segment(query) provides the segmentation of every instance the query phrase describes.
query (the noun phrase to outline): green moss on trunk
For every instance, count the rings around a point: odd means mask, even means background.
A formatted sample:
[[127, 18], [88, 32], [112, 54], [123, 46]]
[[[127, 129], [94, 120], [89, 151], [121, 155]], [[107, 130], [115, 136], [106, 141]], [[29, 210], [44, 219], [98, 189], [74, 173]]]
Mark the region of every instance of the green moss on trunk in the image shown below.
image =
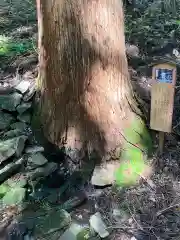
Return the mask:
[[149, 168], [147, 160], [148, 156], [152, 153], [152, 141], [149, 133], [145, 125], [141, 119], [140, 118], [136, 118], [124, 131], [125, 140], [123, 146], [121, 153], [120, 160], [120, 166], [115, 173], [116, 183], [121, 186], [128, 186], [133, 185], [138, 183], [139, 179], [147, 173], [147, 169]]

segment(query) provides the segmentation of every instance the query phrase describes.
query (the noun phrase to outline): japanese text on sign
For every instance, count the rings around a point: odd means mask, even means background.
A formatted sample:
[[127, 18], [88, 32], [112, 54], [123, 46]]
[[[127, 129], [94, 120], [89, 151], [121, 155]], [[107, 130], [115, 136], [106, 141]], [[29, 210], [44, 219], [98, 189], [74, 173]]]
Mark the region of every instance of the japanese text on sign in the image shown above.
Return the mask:
[[150, 123], [151, 129], [164, 132], [171, 132], [172, 122], [173, 109], [174, 97], [176, 78], [176, 66], [168, 63], [162, 63], [164, 64], [159, 64], [153, 67], [152, 77], [153, 81], [152, 87], [151, 90], [151, 110]]

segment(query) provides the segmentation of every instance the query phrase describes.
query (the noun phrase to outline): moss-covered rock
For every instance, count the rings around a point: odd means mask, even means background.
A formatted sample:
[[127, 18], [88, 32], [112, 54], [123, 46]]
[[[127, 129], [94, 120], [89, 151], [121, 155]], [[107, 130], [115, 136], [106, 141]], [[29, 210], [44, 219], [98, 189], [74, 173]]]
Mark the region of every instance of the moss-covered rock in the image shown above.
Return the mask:
[[0, 130], [3, 130], [9, 127], [11, 123], [15, 120], [13, 116], [12, 115], [8, 113], [4, 113], [3, 111], [0, 111]]
[[11, 188], [4, 196], [2, 199], [3, 200], [3, 204], [8, 205], [12, 205], [21, 204], [25, 198], [26, 193], [26, 189], [24, 188], [18, 187], [14, 187], [16, 188]]
[[6, 160], [10, 157], [14, 155], [19, 158], [24, 148], [25, 143], [27, 139], [27, 137], [23, 135], [22, 136], [13, 138], [5, 141], [0, 141], [0, 163], [1, 163]]
[[0, 95], [0, 108], [6, 110], [11, 111], [15, 111], [17, 106], [20, 104], [22, 97], [22, 95], [18, 93], [17, 94], [16, 92], [11, 94], [5, 95]]
[[9, 188], [8, 184], [4, 183], [5, 184], [1, 184], [0, 187], [0, 200], [3, 196], [4, 198], [4, 195], [10, 190], [10, 186]]

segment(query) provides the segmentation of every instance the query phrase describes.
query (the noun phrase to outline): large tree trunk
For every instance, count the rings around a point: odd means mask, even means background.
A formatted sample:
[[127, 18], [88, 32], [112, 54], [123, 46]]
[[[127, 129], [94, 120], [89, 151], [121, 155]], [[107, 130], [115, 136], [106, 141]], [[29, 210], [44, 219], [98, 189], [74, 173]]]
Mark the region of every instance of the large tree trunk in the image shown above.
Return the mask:
[[141, 113], [137, 107], [129, 79], [128, 67], [125, 50], [124, 22], [122, 1], [117, 0], [37, 0], [39, 28], [39, 43], [40, 57], [38, 87], [40, 94], [40, 112], [41, 120], [46, 137], [52, 142], [60, 147], [64, 146], [68, 149], [72, 150], [74, 158], [80, 158], [84, 156], [85, 152], [90, 154], [94, 149], [102, 159], [108, 160], [120, 157], [120, 149], [136, 145], [136, 147], [145, 150], [147, 141], [144, 124], [140, 117]]

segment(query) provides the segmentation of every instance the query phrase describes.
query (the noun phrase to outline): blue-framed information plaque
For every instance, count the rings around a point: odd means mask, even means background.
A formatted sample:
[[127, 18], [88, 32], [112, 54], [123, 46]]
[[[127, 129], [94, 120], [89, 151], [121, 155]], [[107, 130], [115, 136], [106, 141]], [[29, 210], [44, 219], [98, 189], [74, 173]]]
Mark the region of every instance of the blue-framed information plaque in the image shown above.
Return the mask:
[[156, 69], [155, 76], [157, 82], [162, 83], [167, 83], [172, 84], [173, 80], [173, 69]]

